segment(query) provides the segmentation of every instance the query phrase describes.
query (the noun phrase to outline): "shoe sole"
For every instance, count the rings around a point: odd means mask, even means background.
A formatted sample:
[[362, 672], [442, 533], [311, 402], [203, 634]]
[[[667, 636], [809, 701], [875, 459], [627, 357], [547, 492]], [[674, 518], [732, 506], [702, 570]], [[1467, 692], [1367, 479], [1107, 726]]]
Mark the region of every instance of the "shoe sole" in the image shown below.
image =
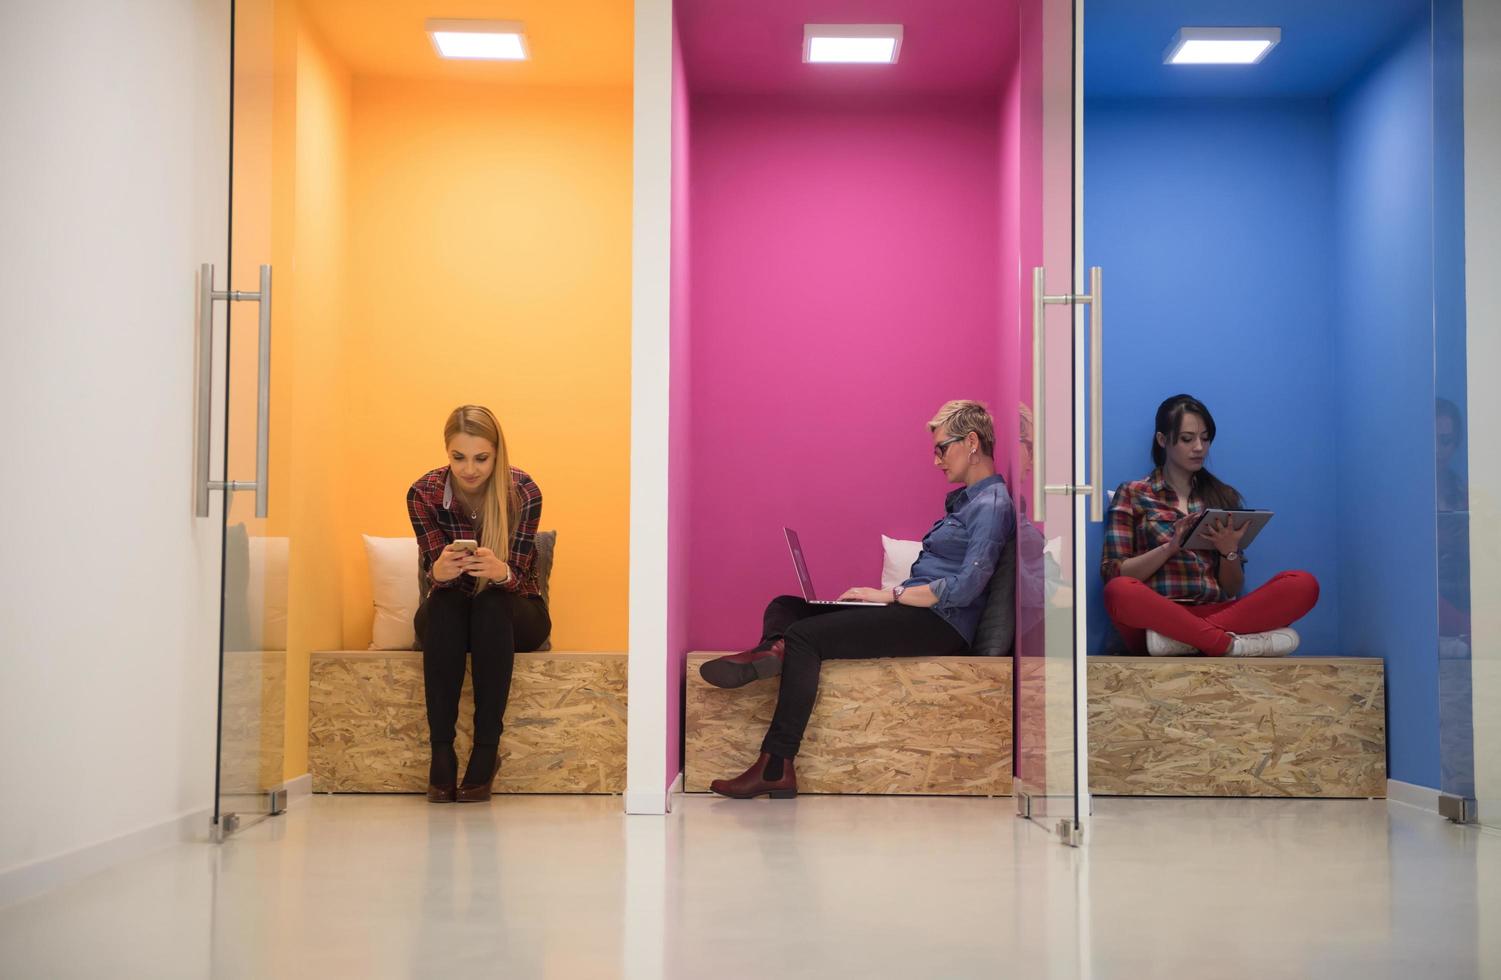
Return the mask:
[[728, 661], [722, 658], [709, 661], [701, 665], [700, 670], [701, 677], [709, 684], [724, 689], [735, 689], [757, 680], [779, 675], [781, 671], [781, 659], [774, 656], [767, 656], [750, 663], [740, 663]]
[[779, 790], [754, 794], [742, 795], [729, 794], [711, 786], [711, 791], [722, 798], [744, 800], [754, 799], [765, 794], [772, 799], [793, 799], [798, 795], [796, 790]]
[[1296, 631], [1290, 628], [1283, 628], [1279, 630], [1268, 632], [1284, 634], [1290, 641], [1291, 645], [1285, 650], [1274, 650], [1234, 655], [1241, 659], [1258, 658], [1282, 658], [1290, 656], [1297, 651], [1301, 642], [1301, 637]]
[[1149, 636], [1146, 644], [1147, 650], [1149, 656], [1159, 657], [1168, 656], [1197, 656], [1201, 652], [1191, 647], [1184, 649], [1153, 649], [1154, 644]]

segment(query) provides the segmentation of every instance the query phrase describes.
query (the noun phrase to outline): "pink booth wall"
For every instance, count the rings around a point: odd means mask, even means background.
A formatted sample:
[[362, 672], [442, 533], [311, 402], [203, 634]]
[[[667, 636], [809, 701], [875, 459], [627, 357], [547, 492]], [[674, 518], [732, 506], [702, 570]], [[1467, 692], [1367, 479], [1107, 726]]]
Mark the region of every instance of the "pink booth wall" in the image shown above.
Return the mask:
[[941, 512], [947, 486], [933, 464], [926, 422], [943, 402], [960, 396], [997, 403], [999, 347], [999, 145], [994, 101], [833, 102], [727, 95], [699, 97], [693, 107], [691, 362], [692, 473], [689, 642], [698, 649], [740, 648], [755, 643], [766, 600], [798, 589], [781, 531], [784, 524], [799, 530], [820, 597], [833, 598], [847, 586], [879, 584], [881, 534], [919, 538]]
[[[679, 0], [674, 85], [670, 579], [671, 726], [677, 726], [683, 657], [689, 649], [739, 649], [757, 640], [764, 604], [798, 588], [780, 531], [784, 524], [799, 529], [820, 596], [879, 581], [881, 534], [918, 539], [941, 513], [948, 486], [933, 466], [926, 420], [949, 398], [981, 398], [997, 417], [998, 465], [1015, 486], [1019, 357], [1021, 132], [1016, 67], [1017, 7], [992, 1], [786, 0], [772, 7]], [[807, 66], [798, 59], [803, 22], [901, 22], [908, 38], [898, 66]]]
[[692, 425], [691, 396], [691, 350], [689, 320], [691, 302], [690, 141], [689, 93], [678, 26], [674, 21], [673, 40], [672, 160], [670, 281], [669, 478], [669, 540], [668, 555], [669, 609], [667, 631], [670, 687], [667, 698], [668, 757], [666, 770], [670, 783], [682, 769], [678, 733], [681, 726], [683, 665], [688, 643], [691, 524], [694, 485], [691, 452]]

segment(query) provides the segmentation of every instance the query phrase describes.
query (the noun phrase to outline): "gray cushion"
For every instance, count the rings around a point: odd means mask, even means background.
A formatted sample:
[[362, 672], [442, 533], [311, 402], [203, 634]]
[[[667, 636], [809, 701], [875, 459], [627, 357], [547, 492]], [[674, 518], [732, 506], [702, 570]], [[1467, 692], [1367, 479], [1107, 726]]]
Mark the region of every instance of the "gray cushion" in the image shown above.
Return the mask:
[[[535, 534], [533, 569], [537, 578], [543, 602], [550, 602], [550, 575], [553, 567], [557, 532], [553, 530], [543, 530]], [[419, 594], [423, 596], [425, 602], [428, 590], [426, 568], [419, 561]], [[414, 648], [421, 650], [421, 630], [417, 629]], [[537, 650], [546, 651], [552, 649], [550, 637]]]
[[550, 593], [550, 577], [553, 567], [557, 532], [554, 530], [538, 531], [535, 537], [535, 553], [533, 567], [537, 577], [543, 601], [549, 601]]
[[1017, 561], [1015, 535], [1011, 536], [1003, 548], [989, 586], [987, 600], [971, 646], [971, 654], [983, 656], [1011, 656], [1015, 632], [1015, 598]]
[[[557, 531], [553, 530], [538, 531], [535, 537], [535, 551], [533, 566], [544, 602], [550, 602], [550, 577], [553, 566]], [[542, 651], [552, 650], [550, 635], [538, 649]]]

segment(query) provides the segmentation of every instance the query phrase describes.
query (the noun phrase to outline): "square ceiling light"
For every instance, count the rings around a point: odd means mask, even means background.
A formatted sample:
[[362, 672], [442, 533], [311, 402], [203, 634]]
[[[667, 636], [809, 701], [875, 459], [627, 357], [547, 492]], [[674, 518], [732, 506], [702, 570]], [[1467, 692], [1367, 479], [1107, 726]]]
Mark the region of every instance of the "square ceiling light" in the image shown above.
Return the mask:
[[1189, 65], [1215, 64], [1242, 65], [1258, 64], [1280, 41], [1280, 28], [1185, 27], [1179, 30], [1164, 54], [1164, 64]]
[[436, 50], [441, 57], [453, 59], [518, 61], [528, 59], [528, 53], [523, 23], [510, 21], [431, 19], [426, 21], [426, 29]]
[[904, 29], [900, 24], [865, 25], [843, 24], [806, 24], [803, 51], [803, 63], [892, 64], [897, 63]]

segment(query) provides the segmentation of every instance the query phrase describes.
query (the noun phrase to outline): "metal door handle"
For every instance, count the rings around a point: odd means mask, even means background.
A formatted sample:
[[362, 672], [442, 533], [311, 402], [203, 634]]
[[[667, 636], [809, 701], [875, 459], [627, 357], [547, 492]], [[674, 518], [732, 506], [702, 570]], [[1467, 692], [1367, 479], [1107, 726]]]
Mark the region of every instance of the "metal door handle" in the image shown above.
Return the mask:
[[1033, 377], [1032, 394], [1034, 406], [1032, 439], [1033, 443], [1032, 519], [1034, 523], [1043, 522], [1045, 514], [1043, 499], [1045, 489], [1044, 458], [1045, 436], [1044, 417], [1046, 401], [1044, 394], [1045, 332], [1045, 268], [1036, 266], [1033, 271], [1033, 330], [1032, 359]]
[[[196, 383], [194, 494], [194, 514], [199, 517], [209, 516], [209, 492], [216, 490], [232, 492], [254, 490], [256, 496], [255, 517], [267, 517], [269, 462], [269, 421], [272, 266], [260, 265], [260, 289], [256, 292], [214, 290], [214, 265], [205, 263], [200, 268], [198, 306], [198, 371]], [[255, 482], [211, 480], [209, 475], [211, 438], [213, 313], [215, 301], [234, 302], [256, 302], [258, 306], [258, 367], [256, 477]]]
[[197, 371], [195, 391], [194, 513], [197, 518], [209, 516], [211, 424], [213, 313], [213, 265], [204, 263], [200, 268], [198, 304]]
[[269, 413], [271, 357], [272, 267], [266, 263], [259, 267], [259, 290], [256, 296], [258, 307], [258, 366], [255, 513], [256, 518], [266, 518], [268, 511], [269, 468]]
[[1104, 498], [1106, 490], [1103, 477], [1103, 331], [1102, 267], [1090, 267], [1090, 308], [1091, 352], [1090, 416], [1091, 444], [1089, 479], [1094, 491], [1091, 495], [1090, 518], [1091, 522], [1102, 522], [1104, 514]]
[[[1045, 291], [1045, 268], [1035, 266], [1033, 273], [1033, 468], [1032, 520], [1037, 523], [1045, 520], [1044, 493], [1075, 495], [1086, 494], [1091, 496], [1091, 520], [1103, 520], [1103, 491], [1096, 492], [1095, 484], [1100, 482], [1103, 465], [1102, 414], [1101, 269], [1093, 266], [1090, 271], [1091, 292], [1087, 294], [1047, 295]], [[1091, 308], [1091, 478], [1094, 483], [1081, 485], [1068, 484], [1050, 485], [1045, 483], [1044, 463], [1045, 427], [1045, 351], [1045, 306], [1050, 305], [1075, 305], [1089, 304]]]

